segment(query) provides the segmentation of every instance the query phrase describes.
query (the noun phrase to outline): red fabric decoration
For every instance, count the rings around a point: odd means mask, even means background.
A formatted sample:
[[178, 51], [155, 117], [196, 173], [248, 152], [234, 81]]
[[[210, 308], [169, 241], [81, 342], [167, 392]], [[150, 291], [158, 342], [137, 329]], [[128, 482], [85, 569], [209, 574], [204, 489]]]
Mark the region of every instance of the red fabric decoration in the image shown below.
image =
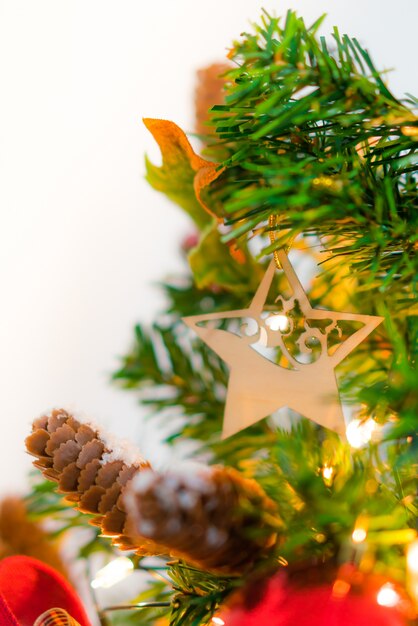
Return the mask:
[[381, 606], [377, 603], [376, 594], [368, 592], [357, 593], [344, 586], [344, 581], [337, 581], [334, 585], [324, 584], [310, 585], [300, 588], [287, 582], [286, 576], [281, 573], [268, 580], [263, 593], [256, 600], [248, 587], [240, 596], [241, 602], [238, 598], [233, 599], [230, 608], [220, 615], [226, 626], [382, 626], [405, 626], [409, 623], [396, 608]]
[[51, 567], [35, 559], [24, 556], [11, 556], [0, 561], [0, 612], [1, 626], [31, 626], [40, 614], [53, 607], [59, 607], [65, 610], [83, 626], [91, 626], [86, 613], [76, 593], [65, 579]]
[[0, 623], [4, 626], [19, 626], [19, 625], [1, 593], [0, 594]]

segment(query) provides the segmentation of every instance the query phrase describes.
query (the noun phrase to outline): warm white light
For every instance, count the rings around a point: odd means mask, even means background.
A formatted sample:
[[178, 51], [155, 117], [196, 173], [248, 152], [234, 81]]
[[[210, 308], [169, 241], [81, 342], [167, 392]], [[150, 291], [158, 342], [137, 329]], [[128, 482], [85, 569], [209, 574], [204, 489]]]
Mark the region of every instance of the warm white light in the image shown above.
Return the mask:
[[211, 622], [217, 626], [224, 626], [225, 623], [223, 619], [219, 617], [213, 617]]
[[363, 528], [359, 527], [354, 530], [352, 534], [352, 540], [356, 543], [361, 543], [365, 540], [367, 536], [367, 531]]
[[381, 587], [377, 595], [377, 603], [382, 606], [387, 607], [393, 607], [397, 605], [400, 601], [400, 597], [394, 587], [391, 583], [387, 583]]
[[347, 427], [346, 432], [347, 439], [350, 445], [354, 448], [359, 448], [370, 442], [370, 440], [376, 436], [380, 429], [379, 425], [372, 419], [369, 419], [365, 421], [357, 419], [353, 419]]
[[322, 469], [322, 475], [325, 481], [330, 481], [332, 478], [334, 471], [333, 467], [325, 465]]
[[281, 314], [275, 314], [268, 317], [265, 322], [268, 327], [273, 331], [284, 331], [288, 330], [289, 326], [289, 320], [285, 315]]
[[407, 553], [407, 564], [408, 570], [410, 574], [418, 575], [418, 539], [414, 540], [408, 548]]
[[321, 471], [322, 476], [324, 481], [324, 483], [327, 487], [331, 487], [332, 483], [333, 483], [334, 471], [334, 467], [327, 464], [324, 464], [320, 471]]
[[109, 588], [129, 575], [133, 569], [133, 563], [128, 557], [120, 557], [113, 560], [97, 572], [95, 577], [90, 584], [94, 588]]

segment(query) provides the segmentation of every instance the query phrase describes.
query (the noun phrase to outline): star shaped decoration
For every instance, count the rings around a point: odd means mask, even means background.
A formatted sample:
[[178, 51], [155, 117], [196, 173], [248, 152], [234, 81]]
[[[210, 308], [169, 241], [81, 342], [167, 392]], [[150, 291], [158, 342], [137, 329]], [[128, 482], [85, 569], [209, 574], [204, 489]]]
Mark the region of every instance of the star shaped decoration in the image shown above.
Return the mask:
[[[183, 321], [213, 350], [228, 364], [230, 371], [222, 435], [223, 440], [270, 415], [280, 408], [287, 407], [321, 425], [345, 436], [345, 423], [334, 368], [382, 322], [383, 317], [349, 313], [344, 313], [312, 308], [300, 282], [284, 250], [280, 250], [276, 255], [291, 287], [292, 296], [287, 300], [279, 296], [275, 301], [281, 303], [280, 315], [264, 313], [265, 304], [276, 270], [275, 260], [272, 260], [248, 309], [184, 317]], [[339, 321], [362, 323], [361, 327], [344, 340], [332, 352], [328, 347], [328, 334], [335, 330], [341, 337], [341, 330], [338, 326]], [[296, 341], [299, 349], [298, 357], [293, 357], [286, 344], [286, 338], [295, 330], [292, 315], [297, 307], [305, 318], [304, 329]], [[278, 348], [287, 366], [272, 361], [255, 349], [256, 342], [260, 342], [266, 347]], [[230, 318], [244, 318], [240, 335], [214, 326], [215, 322]], [[311, 341], [319, 347], [320, 353], [316, 360], [307, 363], [312, 352]], [[256, 324], [258, 330], [252, 335], [244, 334], [250, 325], [249, 320]], [[287, 329], [280, 329], [284, 322]], [[315, 320], [319, 326], [315, 328]]]

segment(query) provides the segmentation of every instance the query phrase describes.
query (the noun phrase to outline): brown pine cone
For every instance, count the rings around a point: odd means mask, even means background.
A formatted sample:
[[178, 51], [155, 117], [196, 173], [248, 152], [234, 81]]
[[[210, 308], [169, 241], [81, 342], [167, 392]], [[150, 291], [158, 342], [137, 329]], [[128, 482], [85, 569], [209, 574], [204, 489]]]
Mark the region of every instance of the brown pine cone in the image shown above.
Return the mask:
[[82, 423], [64, 410], [60, 409], [34, 420], [32, 433], [26, 440], [27, 451], [38, 459], [33, 464], [40, 469], [46, 478], [58, 484], [57, 491], [65, 495], [67, 501], [80, 511], [96, 516], [89, 522], [100, 527], [103, 536], [110, 537], [115, 545], [121, 549], [134, 550], [141, 554], [156, 554], [162, 550], [146, 540], [138, 540], [135, 545], [125, 533], [126, 516], [123, 498], [123, 494], [135, 474], [151, 467], [137, 453], [127, 449], [127, 445], [103, 433], [90, 423]]
[[128, 518], [127, 527], [131, 536], [142, 536], [167, 547], [167, 551], [174, 557], [181, 558], [202, 569], [223, 574], [239, 574], [250, 568], [257, 561], [270, 551], [276, 541], [277, 531], [281, 524], [275, 505], [255, 481], [244, 478], [232, 468], [213, 467], [196, 474], [159, 474], [149, 471], [142, 472], [134, 478], [124, 496]]

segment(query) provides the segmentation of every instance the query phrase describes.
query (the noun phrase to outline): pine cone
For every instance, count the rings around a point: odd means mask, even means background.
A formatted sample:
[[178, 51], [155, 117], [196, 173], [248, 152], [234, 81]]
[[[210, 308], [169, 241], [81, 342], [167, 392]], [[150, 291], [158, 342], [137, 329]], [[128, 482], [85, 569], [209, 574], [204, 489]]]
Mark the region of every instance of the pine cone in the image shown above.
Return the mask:
[[126, 451], [126, 445], [105, 435], [91, 424], [80, 422], [64, 410], [53, 410], [51, 414], [43, 416], [34, 421], [32, 434], [26, 439], [27, 452], [38, 458], [33, 464], [40, 469], [46, 478], [58, 483], [57, 491], [65, 495], [66, 499], [82, 512], [96, 515], [89, 523], [100, 527], [103, 536], [110, 537], [115, 545], [121, 549], [134, 550], [141, 554], [155, 554], [161, 552], [161, 548], [155, 546], [150, 542], [138, 539], [135, 545], [125, 533], [126, 514], [122, 496], [133, 476], [145, 468], [150, 469], [149, 464], [130, 450]]
[[147, 462], [135, 455], [90, 423], [82, 423], [64, 410], [55, 411], [34, 421], [32, 434], [25, 441], [29, 453], [37, 457], [33, 464], [40, 469], [45, 477], [58, 483], [57, 491], [79, 510], [96, 516], [89, 522], [100, 527], [103, 536], [109, 536], [119, 549], [135, 550], [140, 555], [170, 554], [210, 571], [226, 574], [242, 573], [270, 551], [276, 540], [276, 532], [280, 524], [275, 505], [255, 481], [246, 479], [230, 468], [210, 468], [193, 475], [159, 474], [153, 472]]
[[167, 551], [174, 557], [183, 559], [196, 566], [213, 572], [225, 574], [239, 574], [249, 568], [272, 548], [276, 541], [276, 533], [280, 523], [275, 506], [255, 481], [244, 478], [233, 469], [213, 467], [196, 475], [172, 474], [161, 475], [150, 471], [142, 472], [134, 478], [126, 492], [125, 499], [128, 518], [127, 527], [131, 536], [139, 535], [167, 547]]

